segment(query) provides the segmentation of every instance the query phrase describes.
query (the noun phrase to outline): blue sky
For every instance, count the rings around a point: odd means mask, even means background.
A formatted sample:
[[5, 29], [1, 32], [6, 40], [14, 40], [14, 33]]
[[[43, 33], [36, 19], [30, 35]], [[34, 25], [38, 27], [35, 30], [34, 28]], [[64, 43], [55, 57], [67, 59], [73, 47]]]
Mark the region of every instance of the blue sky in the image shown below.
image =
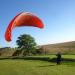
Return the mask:
[[[29, 34], [34, 37], [38, 45], [49, 44], [63, 42], [71, 41], [75, 41], [75, 0], [0, 0], [0, 47], [4, 47], [8, 46], [12, 47], [16, 46], [16, 40], [18, 36], [21, 36], [19, 35], [26, 33], [24, 34]], [[41, 18], [45, 26], [45, 28], [43, 29], [41, 29], [33, 27], [18, 27], [13, 30], [12, 35], [12, 40], [9, 44], [5, 39], [4, 36], [6, 29], [9, 24], [9, 23], [13, 18], [16, 15], [21, 12], [23, 12], [23, 11], [27, 12], [31, 12], [34, 13]]]

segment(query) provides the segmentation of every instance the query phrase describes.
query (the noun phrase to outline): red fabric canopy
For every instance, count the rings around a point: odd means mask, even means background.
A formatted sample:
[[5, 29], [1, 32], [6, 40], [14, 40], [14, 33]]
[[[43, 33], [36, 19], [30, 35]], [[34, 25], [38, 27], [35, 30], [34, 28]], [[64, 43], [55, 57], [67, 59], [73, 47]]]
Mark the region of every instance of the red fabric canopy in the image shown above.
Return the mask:
[[44, 25], [40, 18], [31, 13], [27, 12], [28, 13], [25, 12], [23, 12], [19, 14], [13, 18], [13, 19], [8, 26], [6, 32], [5, 33], [5, 37], [6, 41], [11, 41], [11, 34], [14, 27], [27, 26], [31, 26], [41, 28], [45, 27], [44, 26]]

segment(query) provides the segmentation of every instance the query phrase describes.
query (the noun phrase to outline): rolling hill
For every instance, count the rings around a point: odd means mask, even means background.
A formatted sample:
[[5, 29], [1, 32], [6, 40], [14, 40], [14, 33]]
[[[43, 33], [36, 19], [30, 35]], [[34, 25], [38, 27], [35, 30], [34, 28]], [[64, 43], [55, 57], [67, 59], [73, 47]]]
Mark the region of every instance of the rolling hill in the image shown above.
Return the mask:
[[67, 42], [61, 43], [51, 44], [39, 46], [39, 48], [41, 48], [42, 49], [44, 53], [54, 54], [60, 52], [64, 54], [75, 54], [75, 41], [70, 41], [72, 42]]
[[[75, 41], [72, 41], [70, 42], [58, 43], [54, 44], [42, 45], [38, 46], [38, 49], [44, 54], [55, 54], [59, 52], [61, 52], [63, 54], [75, 54]], [[16, 52], [18, 51], [14, 48], [4, 47], [6, 48], [0, 48], [0, 56], [11, 56]], [[22, 54], [22, 53], [21, 52], [21, 54]]]

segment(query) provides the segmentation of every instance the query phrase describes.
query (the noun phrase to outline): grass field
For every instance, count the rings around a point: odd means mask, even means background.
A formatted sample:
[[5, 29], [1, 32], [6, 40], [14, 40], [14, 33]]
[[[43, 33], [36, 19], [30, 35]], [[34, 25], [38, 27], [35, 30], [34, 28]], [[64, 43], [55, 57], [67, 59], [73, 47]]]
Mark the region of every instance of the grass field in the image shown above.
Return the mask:
[[[0, 60], [0, 75], [75, 75], [75, 62], [73, 61], [63, 61], [61, 65], [56, 65], [56, 63], [54, 62], [45, 61], [39, 60], [32, 60], [18, 59], [2, 59], [4, 60]], [[40, 58], [44, 57], [44, 58], [48, 57], [52, 59], [53, 58], [57, 56], [52, 55], [48, 55], [46, 56], [33, 56], [33, 58], [35, 58], [40, 57]], [[75, 59], [75, 55], [64, 55], [61, 57], [68, 59], [70, 58], [71, 60], [71, 58], [74, 59]]]

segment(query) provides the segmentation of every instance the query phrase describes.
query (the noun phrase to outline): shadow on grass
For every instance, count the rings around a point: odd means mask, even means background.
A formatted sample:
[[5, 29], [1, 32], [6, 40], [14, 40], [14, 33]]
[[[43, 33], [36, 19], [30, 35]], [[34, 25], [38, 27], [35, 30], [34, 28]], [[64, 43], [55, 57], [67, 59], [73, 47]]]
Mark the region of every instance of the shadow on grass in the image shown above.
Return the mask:
[[[38, 60], [50, 62], [56, 62], [56, 58], [52, 58], [52, 59], [48, 57], [35, 57], [31, 56], [21, 57], [16, 56], [18, 57], [11, 56], [9, 57], [0, 57], [0, 60], [11, 59], [15, 59], [15, 60], [19, 59], [24, 60]], [[65, 62], [75, 62], [75, 59], [69, 58], [62, 58], [62, 60], [60, 61]]]
[[9, 59], [18, 60], [16, 59], [27, 60], [37, 60], [46, 61], [50, 61], [49, 57], [34, 57], [30, 56], [22, 57], [16, 57], [12, 56], [14, 57], [0, 57], [0, 60]]
[[46, 67], [53, 66], [57, 66], [55, 65], [44, 65], [42, 66], [37, 66], [40, 67]]

